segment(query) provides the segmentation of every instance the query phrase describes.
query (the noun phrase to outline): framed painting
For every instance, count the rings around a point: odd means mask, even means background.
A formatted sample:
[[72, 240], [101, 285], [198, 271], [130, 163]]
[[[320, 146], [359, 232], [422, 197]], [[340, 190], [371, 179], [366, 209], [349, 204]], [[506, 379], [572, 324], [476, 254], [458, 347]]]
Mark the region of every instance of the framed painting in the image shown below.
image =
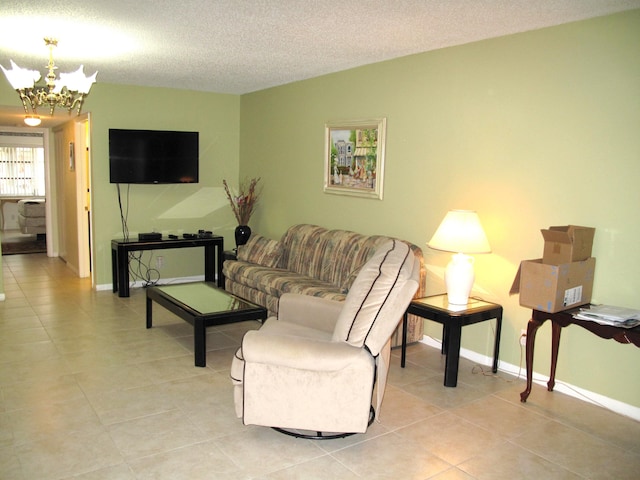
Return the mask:
[[355, 120], [336, 122], [328, 122], [325, 126], [324, 190], [326, 193], [382, 199], [383, 191], [385, 148], [386, 118], [365, 120]]

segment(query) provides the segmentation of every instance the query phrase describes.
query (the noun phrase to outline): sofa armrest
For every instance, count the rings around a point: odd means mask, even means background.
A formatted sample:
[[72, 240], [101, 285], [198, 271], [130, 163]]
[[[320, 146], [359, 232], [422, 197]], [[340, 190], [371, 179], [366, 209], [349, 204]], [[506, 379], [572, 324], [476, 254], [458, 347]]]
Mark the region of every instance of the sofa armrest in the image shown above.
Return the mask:
[[374, 361], [370, 354], [364, 349], [355, 347], [343, 342], [338, 342], [283, 335], [272, 335], [261, 333], [257, 331], [250, 331], [245, 334], [242, 344], [242, 354], [246, 364], [259, 363], [302, 370], [325, 371], [338, 371], [363, 361]]
[[333, 333], [338, 317], [345, 303], [324, 298], [298, 294], [287, 293], [280, 296], [278, 311], [278, 320], [286, 322], [293, 323], [329, 333]]

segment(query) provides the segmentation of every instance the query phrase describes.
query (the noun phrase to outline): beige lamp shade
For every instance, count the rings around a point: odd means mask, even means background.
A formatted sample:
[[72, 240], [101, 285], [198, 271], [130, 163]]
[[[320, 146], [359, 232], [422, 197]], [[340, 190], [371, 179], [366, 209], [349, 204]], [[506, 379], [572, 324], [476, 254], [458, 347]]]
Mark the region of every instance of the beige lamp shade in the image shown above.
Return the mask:
[[481, 253], [491, 253], [491, 248], [476, 211], [466, 210], [452, 210], [448, 212], [433, 236], [427, 245], [432, 249], [451, 252], [470, 254]]
[[473, 265], [475, 259], [466, 254], [485, 253], [490, 253], [491, 249], [488, 241], [476, 212], [467, 210], [453, 210], [448, 212], [428, 244], [429, 248], [455, 253], [445, 270], [445, 281], [449, 303], [453, 305], [466, 305], [475, 280], [475, 275]]

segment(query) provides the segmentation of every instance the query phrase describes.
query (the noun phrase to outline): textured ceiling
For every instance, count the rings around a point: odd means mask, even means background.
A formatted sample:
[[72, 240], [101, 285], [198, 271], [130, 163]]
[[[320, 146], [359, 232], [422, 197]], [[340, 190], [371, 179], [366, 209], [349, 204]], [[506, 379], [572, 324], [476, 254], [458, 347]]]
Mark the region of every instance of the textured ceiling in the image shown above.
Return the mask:
[[[42, 39], [45, 35], [57, 37], [60, 43], [53, 56], [61, 71], [72, 71], [82, 62], [88, 74], [98, 70], [98, 82], [179, 88], [234, 94], [241, 94], [402, 56], [475, 41], [604, 15], [640, 7], [640, 0], [248, 0], [50, 0], [45, 3], [3, 0], [0, 4], [0, 64], [8, 68], [10, 58], [21, 66], [44, 71], [48, 52]], [[0, 105], [10, 103], [1, 98]]]

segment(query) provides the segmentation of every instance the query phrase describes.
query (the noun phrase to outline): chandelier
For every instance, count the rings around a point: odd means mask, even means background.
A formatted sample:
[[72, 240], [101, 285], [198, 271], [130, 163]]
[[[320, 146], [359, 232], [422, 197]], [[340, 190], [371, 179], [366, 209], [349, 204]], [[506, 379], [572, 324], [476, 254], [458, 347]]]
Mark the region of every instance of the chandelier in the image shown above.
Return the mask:
[[37, 113], [37, 107], [48, 106], [52, 116], [56, 107], [68, 109], [69, 113], [75, 109], [80, 113], [84, 99], [89, 92], [96, 79], [97, 71], [90, 77], [85, 76], [82, 65], [73, 73], [61, 73], [58, 81], [55, 73], [56, 67], [53, 58], [53, 50], [57, 45], [57, 39], [51, 38], [44, 38], [45, 43], [49, 48], [48, 72], [46, 78], [45, 86], [36, 87], [36, 82], [40, 81], [41, 75], [38, 71], [21, 68], [10, 59], [12, 69], [8, 70], [0, 65], [9, 82], [19, 95], [26, 113], [25, 123], [32, 126], [40, 124], [40, 119]]

